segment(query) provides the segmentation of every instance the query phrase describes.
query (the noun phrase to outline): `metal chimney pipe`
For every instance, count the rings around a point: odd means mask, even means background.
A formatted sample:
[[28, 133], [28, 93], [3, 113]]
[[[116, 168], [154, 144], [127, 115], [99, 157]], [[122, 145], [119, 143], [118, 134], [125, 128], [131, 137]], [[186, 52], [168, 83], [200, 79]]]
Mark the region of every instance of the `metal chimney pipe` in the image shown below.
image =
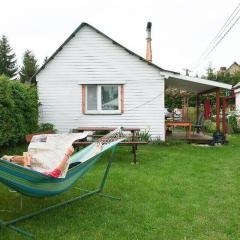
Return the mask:
[[151, 40], [152, 42], [151, 33], [152, 24], [153, 23], [149, 22], [148, 21], [146, 30], [147, 32], [147, 36], [146, 40], [147, 40], [146, 57], [146, 60], [150, 62], [152, 62], [152, 51]]

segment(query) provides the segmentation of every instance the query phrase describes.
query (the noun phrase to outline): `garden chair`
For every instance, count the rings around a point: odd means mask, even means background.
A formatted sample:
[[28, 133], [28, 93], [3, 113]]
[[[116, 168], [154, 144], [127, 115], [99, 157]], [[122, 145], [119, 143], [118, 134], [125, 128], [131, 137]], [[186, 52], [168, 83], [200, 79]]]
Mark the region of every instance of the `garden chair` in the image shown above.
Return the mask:
[[202, 112], [200, 112], [198, 118], [196, 122], [197, 123], [192, 125], [193, 132], [194, 134], [196, 130], [197, 133], [199, 133], [201, 132], [199, 131], [204, 132], [203, 129], [204, 131], [204, 121], [205, 123], [204, 113]]

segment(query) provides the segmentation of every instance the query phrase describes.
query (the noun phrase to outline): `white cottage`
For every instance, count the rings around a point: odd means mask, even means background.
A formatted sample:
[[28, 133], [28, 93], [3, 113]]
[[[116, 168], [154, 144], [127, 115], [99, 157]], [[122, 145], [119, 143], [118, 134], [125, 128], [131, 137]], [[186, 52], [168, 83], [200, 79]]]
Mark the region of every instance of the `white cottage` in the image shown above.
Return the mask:
[[[166, 87], [175, 87], [192, 91], [197, 93], [209, 90], [217, 87], [222, 88], [231, 89], [230, 85], [210, 81], [196, 78], [186, 77], [174, 72], [165, 70], [150, 62], [129, 50], [87, 23], [82, 23], [56, 51], [35, 75], [39, 94], [40, 105], [40, 122], [43, 123], [49, 122], [54, 124], [59, 131], [63, 132], [67, 132], [71, 129], [79, 127], [115, 127], [119, 126], [130, 127], [138, 127], [142, 129], [149, 129], [152, 136], [165, 140], [164, 92]], [[151, 35], [148, 35], [148, 50], [151, 46]]]

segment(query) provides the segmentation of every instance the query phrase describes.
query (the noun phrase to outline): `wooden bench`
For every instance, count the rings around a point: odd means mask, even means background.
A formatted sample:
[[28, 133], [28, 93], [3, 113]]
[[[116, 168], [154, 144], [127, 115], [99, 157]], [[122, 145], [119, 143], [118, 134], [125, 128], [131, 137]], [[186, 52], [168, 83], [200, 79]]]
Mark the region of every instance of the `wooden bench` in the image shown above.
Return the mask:
[[[132, 150], [133, 157], [133, 161], [132, 161], [135, 165], [137, 162], [137, 153], [138, 145], [148, 144], [148, 142], [144, 141], [140, 141], [139, 139], [138, 132], [141, 130], [138, 128], [123, 128], [123, 131], [126, 131], [131, 132], [131, 136], [126, 141], [119, 143], [119, 145], [124, 146], [131, 146]], [[76, 129], [74, 129], [74, 132], [77, 132], [90, 131], [95, 133], [93, 134], [88, 135], [88, 137], [91, 137], [96, 139], [101, 137], [105, 134], [99, 134], [99, 132], [109, 132], [114, 130], [117, 128], [98, 127], [80, 127]], [[83, 141], [75, 141], [73, 145], [76, 147], [89, 145], [94, 142], [94, 140], [88, 141], [86, 140], [88, 139], [83, 139]]]

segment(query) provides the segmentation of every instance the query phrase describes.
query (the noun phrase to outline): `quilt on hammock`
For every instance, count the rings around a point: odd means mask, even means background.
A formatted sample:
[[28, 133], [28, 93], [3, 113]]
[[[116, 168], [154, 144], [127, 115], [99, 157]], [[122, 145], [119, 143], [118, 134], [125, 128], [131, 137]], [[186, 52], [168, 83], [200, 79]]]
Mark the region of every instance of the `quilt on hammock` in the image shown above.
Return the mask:
[[12, 156], [5, 155], [1, 159], [8, 161], [27, 167], [38, 172], [58, 178], [65, 178], [66, 174], [69, 167], [69, 155], [71, 155], [74, 150], [72, 147], [73, 142], [87, 137], [88, 132], [83, 133], [79, 133], [57, 134], [45, 134], [37, 135], [33, 136], [30, 143], [28, 147], [28, 152], [23, 152], [23, 156], [18, 155]]
[[[75, 140], [86, 138], [89, 133], [71, 133], [67, 134], [49, 134], [37, 135], [33, 137], [28, 147], [28, 153], [31, 155], [32, 159], [31, 165], [31, 169], [42, 173], [47, 172], [51, 172], [55, 170], [62, 160], [67, 150], [72, 144]], [[69, 161], [67, 161], [63, 168], [61, 172], [60, 178], [65, 178], [69, 165]]]

